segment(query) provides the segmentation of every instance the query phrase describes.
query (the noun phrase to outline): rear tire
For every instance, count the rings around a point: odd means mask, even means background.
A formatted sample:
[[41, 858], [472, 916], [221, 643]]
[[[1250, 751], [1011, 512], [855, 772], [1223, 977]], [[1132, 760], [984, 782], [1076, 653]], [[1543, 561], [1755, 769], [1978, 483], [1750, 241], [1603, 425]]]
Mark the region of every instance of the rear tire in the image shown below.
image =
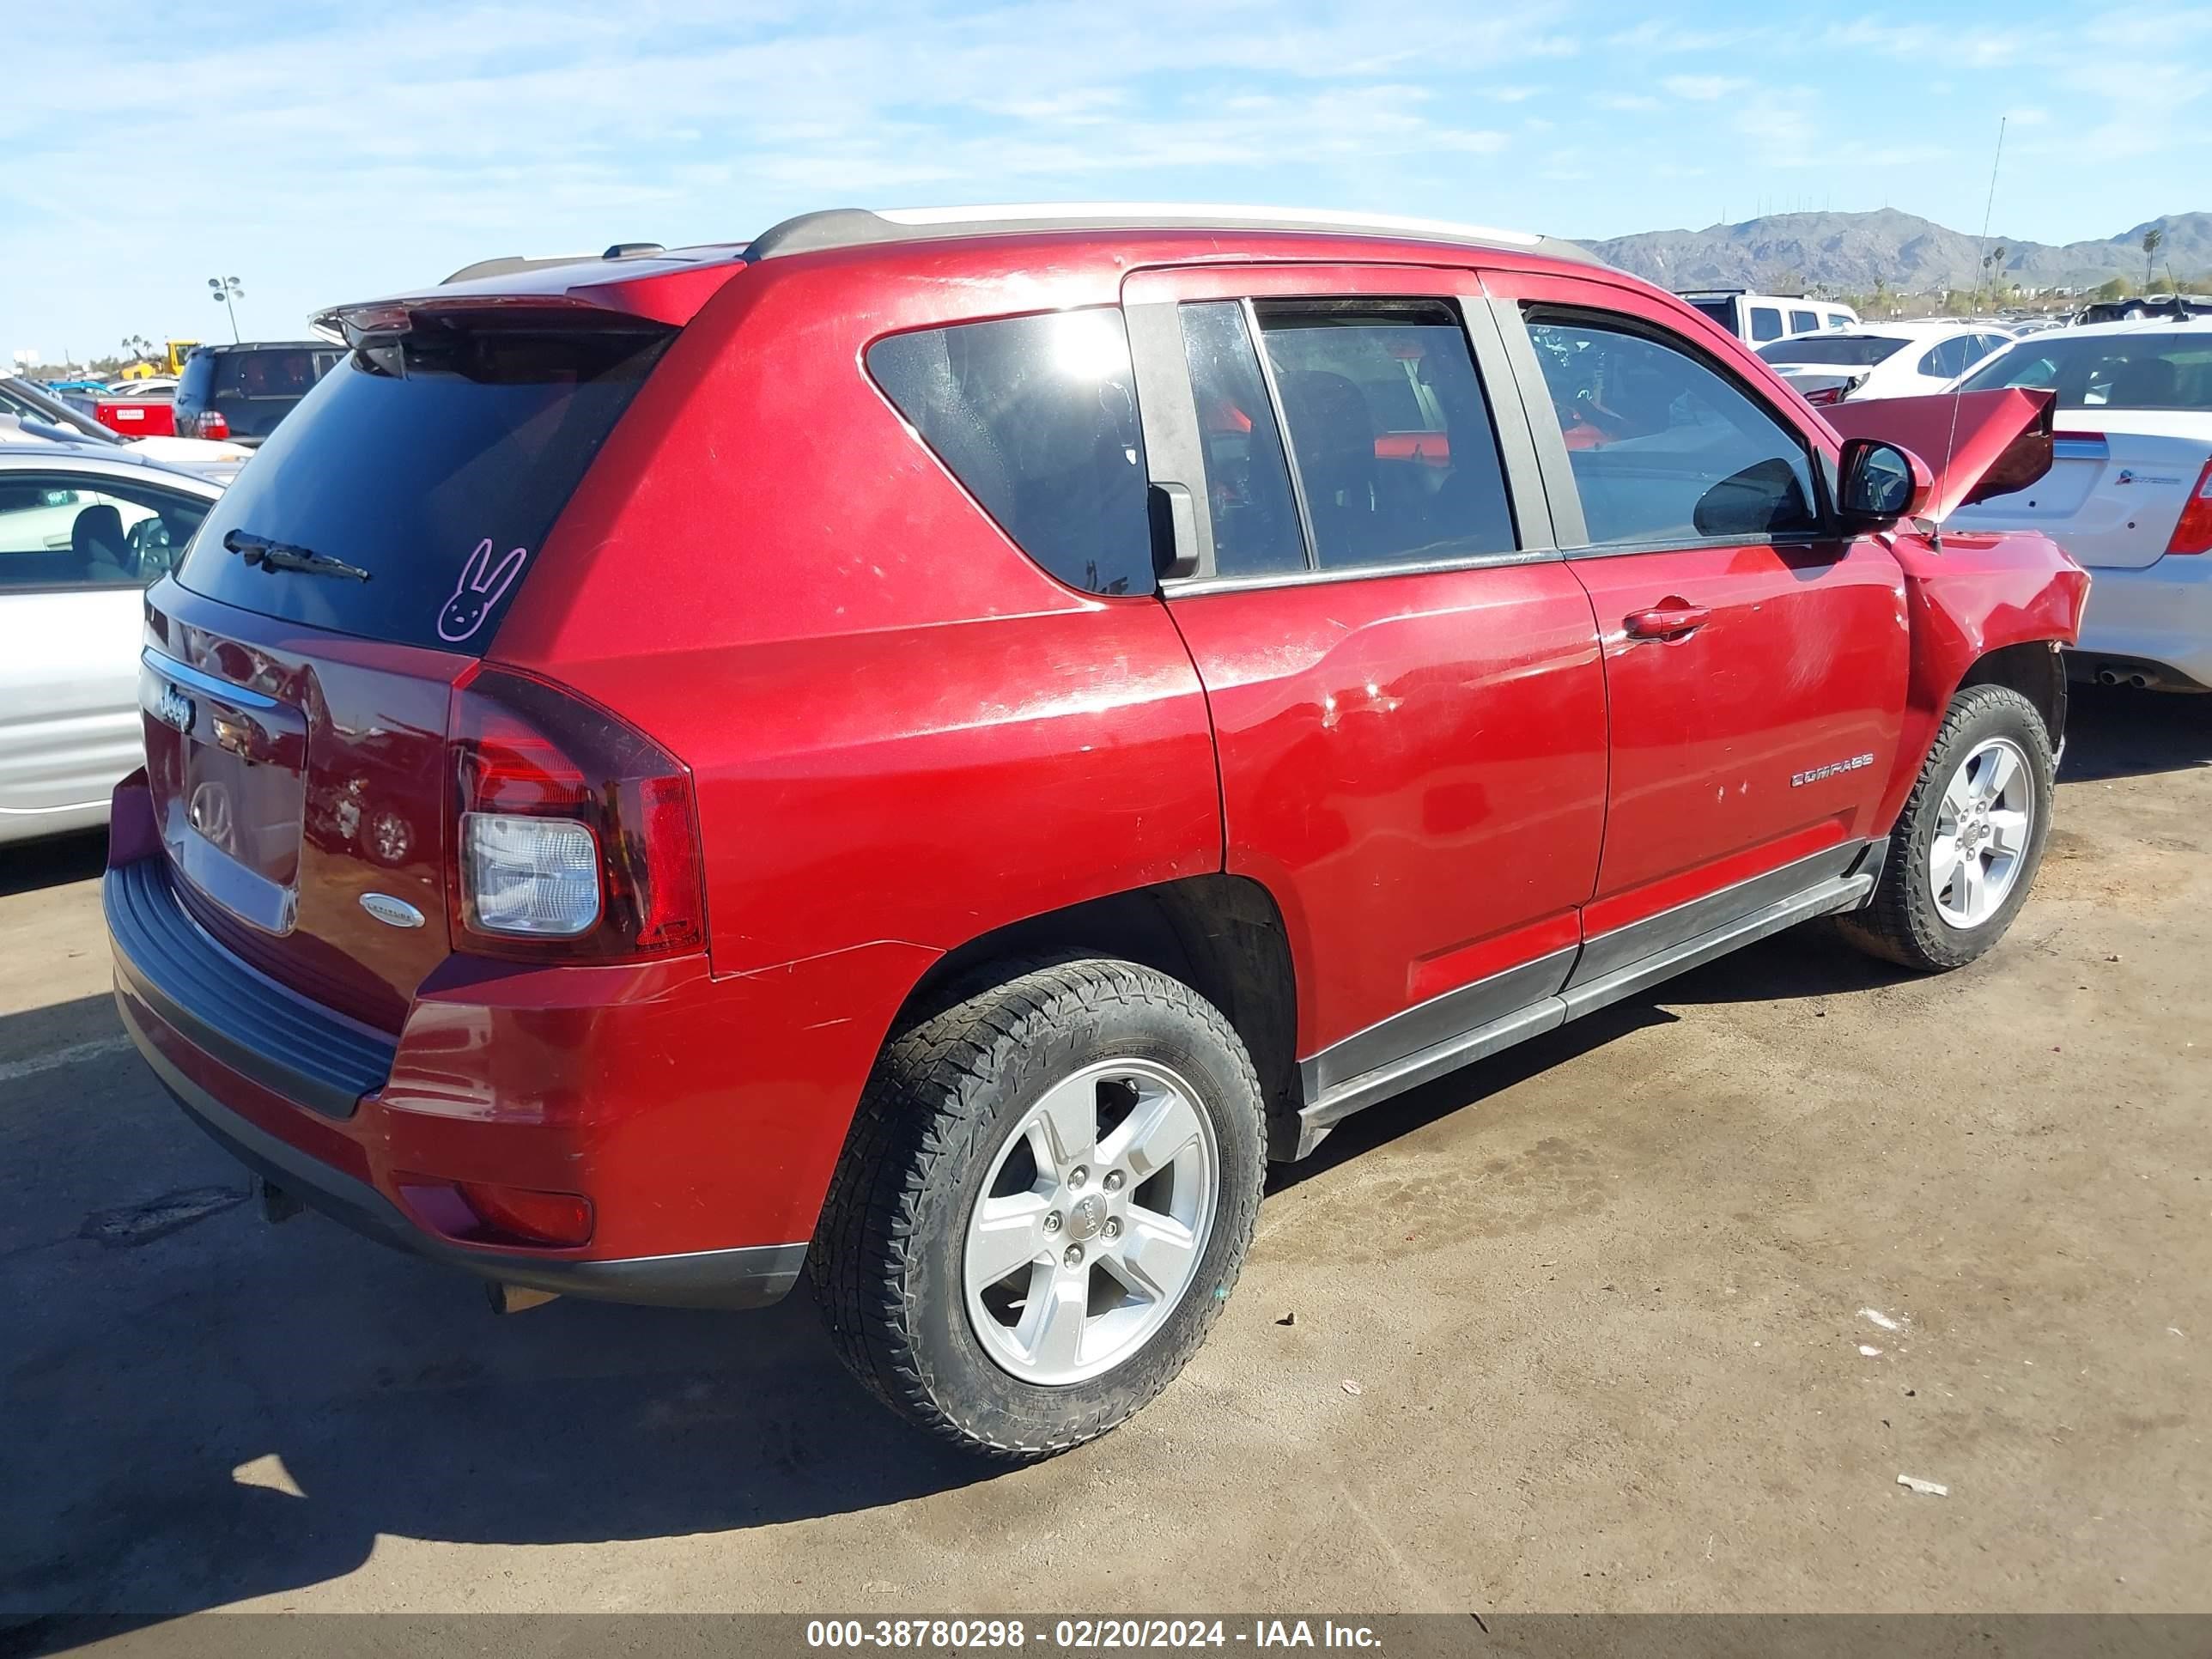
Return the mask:
[[1867, 909], [1838, 920], [1843, 937], [1871, 955], [1920, 971], [1946, 971], [1979, 958], [2002, 936], [2027, 898], [2050, 825], [2055, 768], [2049, 734], [2034, 705], [2011, 688], [1986, 684], [1966, 688], [1954, 697], [1891, 836], [1881, 880]]
[[1129, 962], [1086, 958], [1036, 969], [981, 991], [894, 1036], [880, 1055], [855, 1116], [809, 1256], [809, 1270], [835, 1346], [858, 1378], [896, 1413], [966, 1450], [1005, 1462], [1032, 1462], [1072, 1448], [1121, 1424], [1163, 1390], [1197, 1349], [1228, 1296], [1250, 1243], [1266, 1170], [1261, 1097], [1250, 1058], [1223, 1015], [1187, 985]]

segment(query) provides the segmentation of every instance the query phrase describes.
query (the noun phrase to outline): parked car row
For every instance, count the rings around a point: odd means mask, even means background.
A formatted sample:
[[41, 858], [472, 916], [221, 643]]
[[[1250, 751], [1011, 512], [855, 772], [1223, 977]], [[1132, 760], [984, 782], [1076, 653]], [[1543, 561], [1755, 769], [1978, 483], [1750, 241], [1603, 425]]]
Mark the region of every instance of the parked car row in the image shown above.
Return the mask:
[[1901, 322], [1790, 337], [1758, 348], [1758, 355], [1815, 405], [1832, 404], [1849, 397], [1874, 398], [1923, 395], [1943, 389], [1976, 363], [2010, 342], [2009, 333], [1984, 325]]
[[103, 384], [80, 380], [49, 384], [47, 394], [125, 437], [182, 437], [258, 446], [343, 354], [342, 350], [326, 340], [194, 346], [185, 357], [180, 377], [150, 376]]

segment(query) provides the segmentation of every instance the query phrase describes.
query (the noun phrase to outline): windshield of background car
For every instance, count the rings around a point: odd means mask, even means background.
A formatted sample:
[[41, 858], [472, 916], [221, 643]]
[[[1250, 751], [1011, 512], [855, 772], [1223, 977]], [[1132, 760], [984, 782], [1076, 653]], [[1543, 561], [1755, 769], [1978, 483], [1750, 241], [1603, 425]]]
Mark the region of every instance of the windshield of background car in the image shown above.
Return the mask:
[[1854, 367], [1870, 367], [1880, 363], [1907, 343], [1904, 339], [1892, 337], [1854, 336], [1838, 337], [1817, 336], [1788, 339], [1758, 348], [1758, 355], [1768, 363]]
[[1733, 333], [1735, 327], [1733, 297], [1718, 299], [1692, 300], [1689, 303], [1728, 331]]
[[[629, 320], [584, 326], [501, 315], [486, 321], [419, 317], [401, 342], [347, 353], [266, 442], [223, 496], [185, 556], [177, 580], [192, 591], [251, 611], [345, 634], [437, 648], [483, 650], [569, 497], [675, 331]], [[224, 544], [231, 534], [286, 544], [359, 568], [368, 578], [250, 567]]]
[[2154, 331], [2112, 336], [2069, 337], [2062, 333], [2041, 333], [1994, 356], [1962, 383], [1962, 390], [1977, 391], [2015, 387], [2054, 390], [2059, 407], [2200, 411], [2212, 410], [2212, 332], [2162, 333]]

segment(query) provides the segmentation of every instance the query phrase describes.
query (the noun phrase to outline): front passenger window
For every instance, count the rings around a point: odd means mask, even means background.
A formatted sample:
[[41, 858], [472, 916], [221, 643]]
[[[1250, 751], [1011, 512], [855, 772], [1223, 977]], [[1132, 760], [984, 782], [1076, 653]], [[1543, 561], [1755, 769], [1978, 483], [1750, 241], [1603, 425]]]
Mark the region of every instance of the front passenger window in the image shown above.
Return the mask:
[[1810, 459], [1798, 434], [1707, 362], [1640, 328], [1578, 314], [1531, 311], [1528, 331], [1568, 453], [1591, 544], [1805, 535], [1819, 527]]

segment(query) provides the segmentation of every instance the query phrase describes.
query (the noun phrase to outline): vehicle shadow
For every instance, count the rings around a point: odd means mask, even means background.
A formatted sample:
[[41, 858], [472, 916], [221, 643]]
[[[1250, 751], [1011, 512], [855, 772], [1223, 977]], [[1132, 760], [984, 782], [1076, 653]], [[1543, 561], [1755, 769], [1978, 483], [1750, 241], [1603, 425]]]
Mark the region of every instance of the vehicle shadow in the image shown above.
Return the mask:
[[107, 834], [104, 829], [13, 844], [0, 848], [0, 898], [99, 877], [105, 866]]
[[2060, 782], [2096, 781], [2185, 769], [2212, 764], [2212, 697], [2077, 684], [2069, 688], [2066, 750], [2060, 774]]
[[[142, 1624], [322, 1583], [361, 1567], [380, 1536], [496, 1545], [640, 1540], [750, 1528], [877, 1508], [988, 1479], [995, 1469], [902, 1427], [836, 1364], [803, 1289], [778, 1307], [747, 1315], [662, 1310], [565, 1301], [502, 1319], [471, 1280], [356, 1237], [312, 1214], [273, 1228], [259, 1218], [243, 1173], [161, 1093], [133, 1053], [112, 1053], [0, 1083], [0, 1304], [10, 1308], [0, 1371], [11, 1430], [0, 1449], [0, 1653], [59, 1651], [120, 1616]], [[105, 998], [68, 1006], [74, 1024], [92, 1022]]]

